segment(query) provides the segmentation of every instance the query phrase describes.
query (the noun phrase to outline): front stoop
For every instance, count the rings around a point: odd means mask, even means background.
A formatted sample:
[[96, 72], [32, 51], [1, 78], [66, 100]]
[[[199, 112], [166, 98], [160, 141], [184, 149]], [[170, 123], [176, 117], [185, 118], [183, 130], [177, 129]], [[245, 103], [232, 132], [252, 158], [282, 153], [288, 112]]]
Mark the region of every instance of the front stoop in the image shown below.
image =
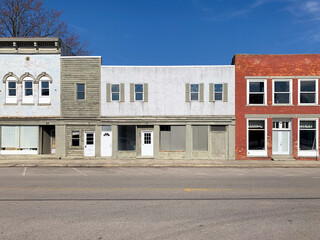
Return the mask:
[[272, 155], [271, 158], [273, 161], [296, 161], [296, 159], [291, 155]]

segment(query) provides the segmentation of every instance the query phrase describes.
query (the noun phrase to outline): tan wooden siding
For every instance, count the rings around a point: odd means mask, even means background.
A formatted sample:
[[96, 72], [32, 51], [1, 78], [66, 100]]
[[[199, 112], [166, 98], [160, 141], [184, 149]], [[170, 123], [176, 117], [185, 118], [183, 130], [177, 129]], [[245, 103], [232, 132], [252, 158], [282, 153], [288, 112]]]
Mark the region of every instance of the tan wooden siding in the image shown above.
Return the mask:
[[[63, 117], [100, 117], [100, 90], [101, 68], [101, 58], [62, 58], [61, 61], [61, 113]], [[86, 86], [86, 96], [85, 100], [76, 100], [76, 83], [84, 83]]]
[[[66, 146], [67, 156], [72, 157], [80, 157], [84, 156], [84, 132], [87, 131], [95, 131], [95, 126], [67, 126], [66, 129]], [[80, 145], [79, 147], [75, 147], [71, 146], [72, 144], [72, 131], [79, 131], [80, 137]]]

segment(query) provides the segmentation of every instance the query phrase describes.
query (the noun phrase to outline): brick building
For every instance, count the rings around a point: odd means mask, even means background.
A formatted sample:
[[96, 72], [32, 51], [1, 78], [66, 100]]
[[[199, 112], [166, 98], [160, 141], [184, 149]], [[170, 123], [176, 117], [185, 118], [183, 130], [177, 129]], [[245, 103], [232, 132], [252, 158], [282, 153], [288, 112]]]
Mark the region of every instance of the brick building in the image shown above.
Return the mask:
[[319, 119], [320, 115], [319, 96], [320, 60], [320, 54], [282, 55], [254, 55], [238, 54], [234, 56], [232, 63], [235, 65], [235, 104], [236, 126], [236, 137], [235, 141], [236, 147], [236, 159], [252, 159], [295, 160], [317, 160], [319, 153]]

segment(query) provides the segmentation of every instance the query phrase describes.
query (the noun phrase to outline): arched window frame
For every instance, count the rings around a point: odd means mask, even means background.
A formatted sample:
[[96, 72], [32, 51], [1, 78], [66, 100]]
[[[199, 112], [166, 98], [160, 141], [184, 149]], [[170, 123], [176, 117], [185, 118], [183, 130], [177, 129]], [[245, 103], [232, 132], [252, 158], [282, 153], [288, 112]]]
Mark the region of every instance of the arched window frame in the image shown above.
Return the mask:
[[[5, 83], [6, 100], [6, 104], [17, 104], [18, 90], [19, 77], [18, 77], [14, 74], [11, 72], [10, 72], [4, 76], [3, 79], [3, 83]], [[15, 94], [14, 95], [11, 93], [15, 92]], [[13, 85], [10, 83], [14, 83]]]
[[[28, 73], [23, 74], [20, 78], [22, 83], [22, 103], [25, 104], [33, 104], [34, 102], [34, 89], [35, 89], [34, 85], [36, 82], [36, 81], [35, 77], [31, 74], [27, 72]], [[31, 89], [29, 85], [29, 83], [27, 87], [26, 84], [28, 83], [30, 82], [32, 83]]]
[[[50, 104], [51, 102], [51, 93], [52, 77], [48, 74], [46, 72], [42, 72], [37, 78], [37, 82], [39, 83], [39, 104]], [[45, 83], [48, 83], [46, 86]], [[44, 93], [48, 93], [47, 95]]]

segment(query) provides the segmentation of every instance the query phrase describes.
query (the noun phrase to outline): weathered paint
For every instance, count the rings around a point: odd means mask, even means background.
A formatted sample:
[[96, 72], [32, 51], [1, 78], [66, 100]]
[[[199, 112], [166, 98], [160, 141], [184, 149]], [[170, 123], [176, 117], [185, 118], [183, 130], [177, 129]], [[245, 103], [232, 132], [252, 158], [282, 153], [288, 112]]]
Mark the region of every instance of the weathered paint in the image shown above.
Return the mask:
[[[0, 57], [0, 114], [1, 117], [56, 117], [60, 116], [60, 55], [41, 55], [1, 54]], [[22, 105], [22, 84], [17, 84], [17, 95], [18, 105], [6, 105], [6, 84], [2, 80], [7, 73], [11, 72], [19, 77], [28, 72], [36, 78], [44, 71], [52, 77], [51, 94], [50, 92], [51, 104], [49, 105], [38, 105], [39, 93], [39, 84], [34, 84], [34, 105]], [[29, 60], [25, 59], [29, 56]]]
[[[234, 76], [235, 78], [234, 66], [157, 66], [153, 67], [133, 66], [102, 66], [101, 75], [101, 116], [105, 117], [110, 116], [178, 116], [223, 115], [234, 115]], [[228, 102], [219, 101], [209, 102], [209, 83], [228, 83]], [[130, 102], [130, 83], [148, 83], [148, 102]], [[125, 83], [125, 102], [107, 102], [106, 87], [108, 83], [113, 84]], [[203, 96], [204, 102], [196, 101], [185, 102], [185, 85], [192, 83], [203, 83], [204, 87]]]

